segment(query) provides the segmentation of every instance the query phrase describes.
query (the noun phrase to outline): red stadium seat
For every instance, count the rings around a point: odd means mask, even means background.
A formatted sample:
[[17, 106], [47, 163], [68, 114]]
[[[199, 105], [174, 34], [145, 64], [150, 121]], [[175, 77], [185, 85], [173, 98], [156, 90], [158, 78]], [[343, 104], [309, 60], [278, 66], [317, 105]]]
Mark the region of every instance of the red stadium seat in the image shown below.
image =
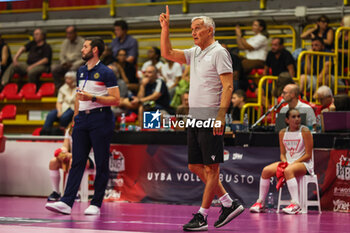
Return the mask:
[[37, 87], [35, 83], [28, 83], [24, 85], [21, 89], [19, 94], [23, 96], [26, 99], [40, 99], [41, 97], [36, 94], [36, 91]]
[[53, 73], [42, 73], [41, 77], [45, 79], [51, 79], [53, 77], [52, 74]]
[[22, 96], [18, 93], [18, 85], [15, 83], [10, 83], [5, 86], [0, 95], [7, 99], [12, 99], [10, 100], [18, 99], [22, 99]]
[[16, 117], [16, 109], [17, 111], [16, 105], [8, 104], [10, 105], [5, 105], [2, 109], [0, 113], [0, 121], [2, 121], [4, 119], [15, 119]]
[[46, 83], [42, 84], [37, 93], [37, 95], [41, 97], [50, 96], [54, 96], [55, 92], [55, 87], [54, 83]]

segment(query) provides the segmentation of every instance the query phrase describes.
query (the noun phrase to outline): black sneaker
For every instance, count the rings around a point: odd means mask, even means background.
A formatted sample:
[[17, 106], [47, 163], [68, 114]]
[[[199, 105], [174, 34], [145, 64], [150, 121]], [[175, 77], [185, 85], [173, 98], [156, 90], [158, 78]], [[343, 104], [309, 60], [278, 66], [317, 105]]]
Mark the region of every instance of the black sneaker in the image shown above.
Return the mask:
[[214, 226], [217, 228], [221, 227], [228, 223], [243, 212], [244, 210], [244, 208], [242, 204], [240, 204], [238, 200], [234, 200], [232, 203], [231, 207], [226, 207], [222, 206], [220, 213], [221, 211], [221, 213], [218, 220], [215, 222]]
[[183, 228], [184, 231], [206, 231], [208, 230], [208, 226], [206, 218], [200, 213], [193, 214], [194, 217], [190, 220], [190, 222], [184, 225]]
[[47, 200], [50, 201], [59, 201], [59, 200], [61, 197], [61, 195], [55, 191], [53, 191], [50, 195]]

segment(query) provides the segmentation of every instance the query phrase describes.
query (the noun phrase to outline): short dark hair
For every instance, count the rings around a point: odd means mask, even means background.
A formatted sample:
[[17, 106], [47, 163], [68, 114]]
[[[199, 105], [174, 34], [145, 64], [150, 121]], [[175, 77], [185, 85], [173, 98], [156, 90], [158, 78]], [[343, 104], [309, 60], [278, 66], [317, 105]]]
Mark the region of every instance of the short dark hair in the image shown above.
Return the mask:
[[329, 18], [325, 15], [320, 15], [322, 16], [318, 17], [317, 22], [323, 21], [329, 23], [330, 22]]
[[92, 37], [90, 38], [86, 38], [86, 40], [91, 41], [91, 48], [97, 47], [98, 49], [98, 56], [100, 57], [104, 51], [105, 47], [105, 43], [104, 42], [101, 38], [97, 37]]
[[125, 20], [116, 20], [114, 23], [114, 27], [118, 26], [122, 28], [122, 30], [127, 31], [128, 29], [128, 25]]
[[284, 39], [280, 37], [277, 37], [272, 39], [278, 39], [279, 40], [279, 44], [282, 45], [284, 44]]
[[247, 100], [246, 99], [246, 95], [245, 91], [244, 91], [240, 89], [236, 90], [235, 90], [233, 94], [235, 94], [240, 97], [243, 97], [243, 101]]
[[159, 48], [154, 46], [154, 47], [151, 48], [155, 51], [155, 53], [158, 57], [157, 56], [157, 61], [160, 61], [161, 56], [161, 52]]
[[323, 39], [317, 36], [311, 39], [313, 40], [310, 41], [314, 42], [312, 41], [319, 41], [323, 46], [324, 44], [324, 43]]

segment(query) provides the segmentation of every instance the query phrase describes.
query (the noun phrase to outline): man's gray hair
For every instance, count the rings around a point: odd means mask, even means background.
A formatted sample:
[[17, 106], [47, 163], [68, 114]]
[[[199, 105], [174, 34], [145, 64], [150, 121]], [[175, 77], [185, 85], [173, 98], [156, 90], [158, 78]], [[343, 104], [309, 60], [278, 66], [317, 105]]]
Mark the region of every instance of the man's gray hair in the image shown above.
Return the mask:
[[319, 95], [321, 95], [325, 97], [333, 97], [333, 94], [331, 88], [325, 85], [322, 85], [324, 86], [320, 86], [317, 90], [316, 93]]
[[191, 23], [192, 23], [196, 20], [198, 19], [203, 20], [204, 25], [208, 27], [212, 27], [213, 29], [213, 37], [215, 33], [215, 24], [214, 20], [210, 17], [206, 16], [199, 16], [197, 17], [192, 18]]

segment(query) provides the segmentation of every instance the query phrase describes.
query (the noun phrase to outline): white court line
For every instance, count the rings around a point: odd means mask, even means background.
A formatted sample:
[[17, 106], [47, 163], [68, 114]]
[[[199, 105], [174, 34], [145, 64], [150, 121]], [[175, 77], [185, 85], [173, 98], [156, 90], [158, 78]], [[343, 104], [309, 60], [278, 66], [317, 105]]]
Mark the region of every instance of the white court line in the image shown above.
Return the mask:
[[85, 233], [144, 233], [146, 232], [128, 231], [113, 231], [107, 230], [87, 229], [67, 228], [58, 228], [38, 227], [20, 226], [8, 225], [0, 225], [0, 232], [3, 233], [19, 233], [17, 232], [26, 233], [36, 233], [40, 232], [51, 233], [80, 233], [78, 232]]

